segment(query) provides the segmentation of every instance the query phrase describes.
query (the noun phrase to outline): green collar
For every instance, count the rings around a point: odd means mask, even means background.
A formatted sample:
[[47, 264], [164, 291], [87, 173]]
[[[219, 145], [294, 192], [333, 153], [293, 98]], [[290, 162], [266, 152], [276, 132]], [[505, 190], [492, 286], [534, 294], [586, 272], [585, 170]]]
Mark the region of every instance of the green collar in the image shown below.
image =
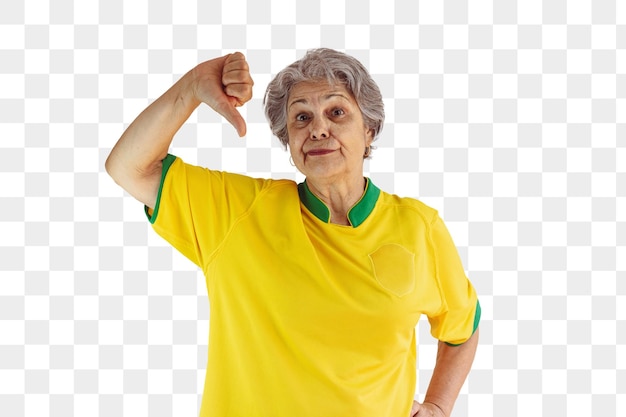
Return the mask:
[[[366, 178], [366, 183], [365, 190], [362, 196], [352, 208], [348, 212], [348, 219], [351, 225], [356, 228], [366, 220], [373, 210], [381, 191], [373, 184], [369, 178]], [[303, 183], [298, 184], [298, 190], [301, 201], [307, 209], [319, 219], [324, 222], [329, 223], [331, 217], [329, 207], [311, 192], [305, 180]]]

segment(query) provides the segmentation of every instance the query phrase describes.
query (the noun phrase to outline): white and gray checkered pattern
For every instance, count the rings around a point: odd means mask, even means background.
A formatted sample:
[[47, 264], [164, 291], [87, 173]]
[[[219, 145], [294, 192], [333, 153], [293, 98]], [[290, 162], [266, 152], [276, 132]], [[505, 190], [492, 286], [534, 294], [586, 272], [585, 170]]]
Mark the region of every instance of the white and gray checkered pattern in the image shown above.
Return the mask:
[[[440, 210], [452, 233], [482, 302], [481, 344], [473, 370], [460, 396], [453, 416], [626, 416], [626, 3], [615, 0], [384, 1], [376, 0], [270, 1], [126, 1], [28, 0], [0, 4], [0, 391], [0, 415], [10, 417], [135, 416], [192, 416], [198, 413], [206, 364], [208, 305], [202, 274], [150, 230], [140, 204], [122, 192], [103, 171], [104, 159], [124, 129], [144, 107], [199, 61], [239, 49], [247, 55], [255, 81], [255, 98], [242, 110], [249, 124], [247, 139], [237, 139], [234, 129], [204, 107], [194, 114], [174, 142], [173, 152], [190, 162], [257, 176], [301, 179], [265, 123], [260, 101], [271, 76], [312, 47], [327, 46], [354, 54], [369, 68], [383, 90], [388, 120], [365, 172], [384, 190], [418, 198]], [[434, 363], [435, 345], [424, 322], [420, 327], [419, 397], [423, 395]]]

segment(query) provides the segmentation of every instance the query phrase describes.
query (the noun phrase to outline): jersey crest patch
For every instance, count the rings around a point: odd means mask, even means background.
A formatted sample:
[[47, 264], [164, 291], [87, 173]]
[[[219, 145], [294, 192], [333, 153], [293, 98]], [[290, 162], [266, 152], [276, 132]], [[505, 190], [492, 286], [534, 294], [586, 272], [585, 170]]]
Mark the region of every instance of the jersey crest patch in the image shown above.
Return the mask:
[[382, 287], [399, 297], [403, 297], [412, 291], [415, 286], [415, 279], [414, 254], [398, 244], [385, 244], [369, 255], [373, 268], [376, 279]]

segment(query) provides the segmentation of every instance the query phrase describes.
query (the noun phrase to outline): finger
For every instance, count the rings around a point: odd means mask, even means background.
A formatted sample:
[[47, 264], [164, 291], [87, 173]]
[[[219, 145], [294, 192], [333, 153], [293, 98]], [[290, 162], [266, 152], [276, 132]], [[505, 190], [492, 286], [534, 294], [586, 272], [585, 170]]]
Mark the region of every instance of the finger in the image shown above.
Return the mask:
[[226, 56], [224, 63], [222, 74], [222, 82], [225, 94], [236, 99], [236, 106], [240, 106], [251, 99], [252, 95], [252, 89], [254, 82], [251, 77], [248, 64], [243, 54], [237, 51], [236, 53]]
[[229, 80], [233, 79], [239, 82], [244, 80], [248, 80], [252, 82], [250, 75], [250, 71], [249, 66], [246, 60], [242, 55], [242, 59], [233, 60], [228, 58], [224, 62], [222, 69], [223, 84], [227, 84]]
[[222, 84], [223, 84], [225, 93], [230, 96], [238, 98], [241, 105], [242, 104], [250, 100], [252, 96], [252, 88], [254, 83], [248, 71], [240, 70], [235, 70], [223, 74], [222, 79]]
[[229, 71], [222, 72], [222, 84], [227, 85], [235, 83], [244, 83], [254, 85], [254, 82], [251, 76], [249, 71], [244, 69], [239, 68], [237, 69], [233, 69]]
[[435, 415], [433, 410], [430, 405], [427, 405], [414, 401], [411, 412], [411, 417], [432, 417]]
[[235, 98], [235, 106], [241, 106], [252, 98], [252, 86], [248, 84], [229, 84], [224, 89], [225, 94], [231, 98]]
[[223, 116], [236, 130], [239, 136], [242, 137], [246, 135], [247, 127], [245, 121], [241, 115], [235, 107], [234, 98], [232, 101], [228, 100], [223, 100], [215, 104], [214, 110]]
[[231, 67], [243, 67], [248, 70], [248, 65], [244, 55], [240, 52], [235, 52], [225, 56], [224, 66], [224, 70], [228, 70]]
[[243, 60], [245, 61], [232, 62], [225, 64], [222, 70], [223, 75], [228, 75], [232, 77], [233, 73], [246, 74], [249, 78], [250, 70], [247, 61]]
[[434, 417], [434, 411], [429, 407], [427, 407], [420, 405], [417, 411], [414, 415], [416, 417]]

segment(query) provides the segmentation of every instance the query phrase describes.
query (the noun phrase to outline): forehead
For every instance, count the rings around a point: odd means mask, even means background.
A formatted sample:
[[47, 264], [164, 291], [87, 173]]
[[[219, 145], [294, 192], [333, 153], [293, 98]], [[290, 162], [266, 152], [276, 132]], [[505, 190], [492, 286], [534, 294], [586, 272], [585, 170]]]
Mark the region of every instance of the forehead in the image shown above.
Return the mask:
[[331, 84], [324, 80], [320, 80], [318, 81], [308, 81], [297, 83], [292, 88], [288, 100], [288, 105], [298, 102], [308, 103], [313, 101], [327, 99], [338, 96], [342, 96], [350, 101], [354, 102], [354, 98], [348, 89], [343, 84]]

